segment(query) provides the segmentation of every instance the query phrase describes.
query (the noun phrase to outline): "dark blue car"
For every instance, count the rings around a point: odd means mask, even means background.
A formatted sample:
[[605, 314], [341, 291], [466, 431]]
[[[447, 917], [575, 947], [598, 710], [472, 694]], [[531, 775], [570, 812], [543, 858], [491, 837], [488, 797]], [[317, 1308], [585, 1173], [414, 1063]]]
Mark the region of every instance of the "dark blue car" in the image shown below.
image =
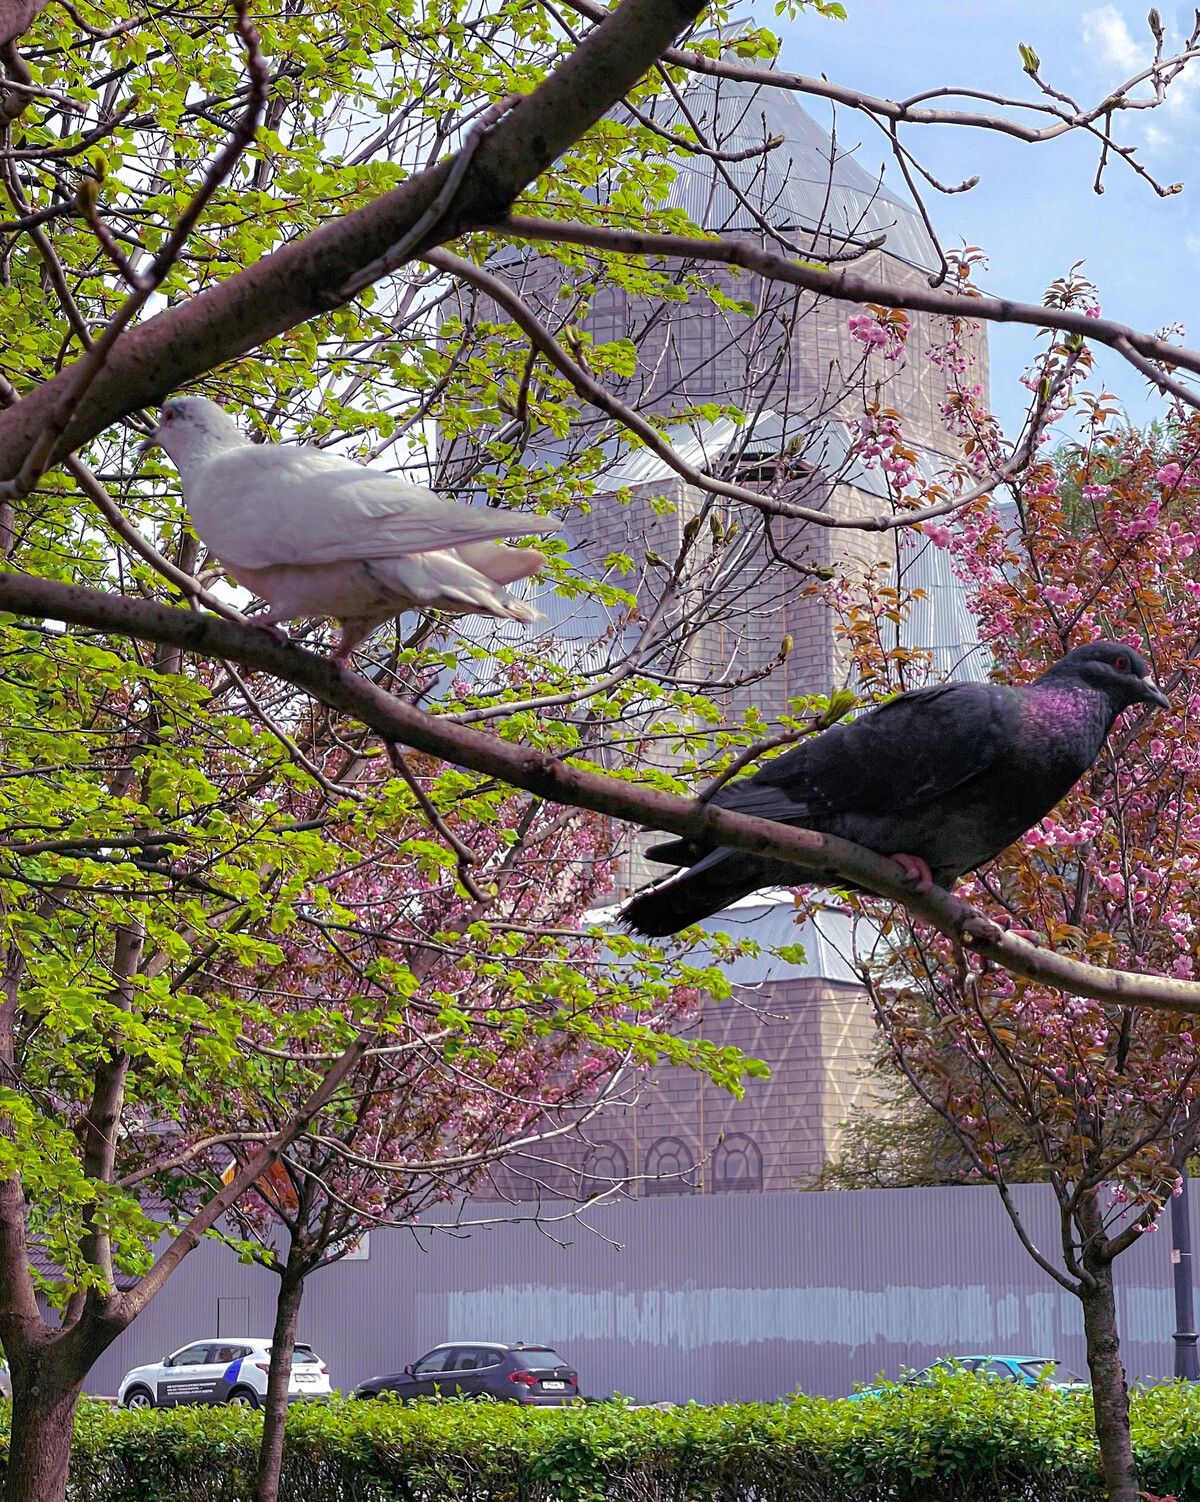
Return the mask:
[[546, 1346], [478, 1341], [456, 1341], [441, 1344], [401, 1372], [374, 1377], [360, 1384], [352, 1396], [368, 1400], [388, 1393], [404, 1401], [424, 1397], [472, 1397], [543, 1407], [560, 1406], [578, 1401], [578, 1373], [552, 1349]]

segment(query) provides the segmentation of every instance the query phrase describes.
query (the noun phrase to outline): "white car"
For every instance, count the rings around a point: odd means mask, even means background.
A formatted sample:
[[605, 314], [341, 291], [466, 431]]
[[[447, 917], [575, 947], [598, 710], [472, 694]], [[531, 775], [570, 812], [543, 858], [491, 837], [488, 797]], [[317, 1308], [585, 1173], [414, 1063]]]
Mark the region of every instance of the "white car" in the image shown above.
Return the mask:
[[[193, 1404], [223, 1404], [259, 1408], [266, 1397], [271, 1347], [271, 1339], [222, 1337], [218, 1340], [192, 1343], [153, 1364], [136, 1367], [124, 1377], [118, 1390], [118, 1401], [124, 1408], [135, 1409]], [[295, 1344], [287, 1399], [327, 1397], [331, 1392], [328, 1368], [307, 1344]]]

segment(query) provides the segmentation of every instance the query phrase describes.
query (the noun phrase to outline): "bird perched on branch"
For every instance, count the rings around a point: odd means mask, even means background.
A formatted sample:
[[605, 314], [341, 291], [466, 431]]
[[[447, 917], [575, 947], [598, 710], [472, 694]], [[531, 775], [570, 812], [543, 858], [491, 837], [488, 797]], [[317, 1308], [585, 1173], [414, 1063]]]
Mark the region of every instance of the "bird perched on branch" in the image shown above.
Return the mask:
[[[1136, 649], [1120, 643], [1099, 641], [1075, 649], [1030, 684], [1017, 687], [975, 683], [952, 683], [905, 693], [852, 721], [838, 724], [771, 761], [754, 775], [721, 788], [711, 800], [715, 806], [839, 836], [897, 861], [917, 892], [952, 885], [960, 876], [986, 863], [1048, 814], [1095, 761], [1114, 722], [1123, 709], [1141, 703], [1170, 708]], [[807, 871], [779, 860], [681, 838], [649, 849], [650, 859], [691, 868], [631, 900], [620, 917], [624, 926], [648, 937], [668, 936], [761, 888], [804, 882], [854, 888], [834, 872]]]
[[547, 561], [540, 551], [502, 546], [496, 539], [554, 532], [562, 525], [557, 519], [447, 502], [431, 491], [310, 446], [251, 443], [219, 405], [203, 397], [177, 397], [164, 404], [159, 425], [143, 447], [162, 446], [179, 469], [185, 501], [196, 533], [238, 582], [271, 607], [253, 623], [272, 630], [280, 622], [326, 616], [338, 619], [343, 629], [332, 659], [343, 666], [353, 649], [383, 621], [414, 607], [527, 621], [542, 619], [530, 605], [508, 593], [504, 586], [537, 573]]

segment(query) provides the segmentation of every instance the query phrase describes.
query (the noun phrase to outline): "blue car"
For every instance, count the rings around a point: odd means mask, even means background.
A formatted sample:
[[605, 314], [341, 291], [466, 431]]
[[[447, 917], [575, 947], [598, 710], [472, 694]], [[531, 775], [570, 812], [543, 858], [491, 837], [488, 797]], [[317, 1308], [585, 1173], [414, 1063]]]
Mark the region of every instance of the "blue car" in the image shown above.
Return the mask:
[[920, 1371], [904, 1373], [896, 1384], [865, 1387], [848, 1396], [850, 1400], [883, 1395], [903, 1385], [930, 1384], [939, 1376], [966, 1372], [994, 1380], [1009, 1381], [1028, 1387], [1043, 1386], [1060, 1391], [1089, 1391], [1090, 1384], [1062, 1363], [1050, 1357], [999, 1355], [946, 1356]]

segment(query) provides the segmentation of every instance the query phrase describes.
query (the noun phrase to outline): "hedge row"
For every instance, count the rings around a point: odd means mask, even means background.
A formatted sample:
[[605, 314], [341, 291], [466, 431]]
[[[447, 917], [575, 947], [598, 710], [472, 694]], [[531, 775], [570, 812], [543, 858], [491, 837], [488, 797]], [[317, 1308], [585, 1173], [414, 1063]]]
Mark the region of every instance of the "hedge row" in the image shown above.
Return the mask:
[[[295, 1408], [289, 1413], [284, 1495], [288, 1502], [631, 1502], [1042, 1502], [1099, 1497], [1089, 1400], [956, 1375], [928, 1388], [903, 1388], [855, 1403], [802, 1397], [783, 1403], [631, 1410], [617, 1403], [550, 1411], [456, 1401], [402, 1406], [341, 1401]], [[197, 1408], [127, 1414], [88, 1403], [80, 1408], [71, 1476], [71, 1502], [250, 1502], [260, 1416], [243, 1410]], [[1144, 1488], [1188, 1502], [1200, 1502], [1200, 1392], [1172, 1383], [1135, 1396], [1134, 1429]]]

